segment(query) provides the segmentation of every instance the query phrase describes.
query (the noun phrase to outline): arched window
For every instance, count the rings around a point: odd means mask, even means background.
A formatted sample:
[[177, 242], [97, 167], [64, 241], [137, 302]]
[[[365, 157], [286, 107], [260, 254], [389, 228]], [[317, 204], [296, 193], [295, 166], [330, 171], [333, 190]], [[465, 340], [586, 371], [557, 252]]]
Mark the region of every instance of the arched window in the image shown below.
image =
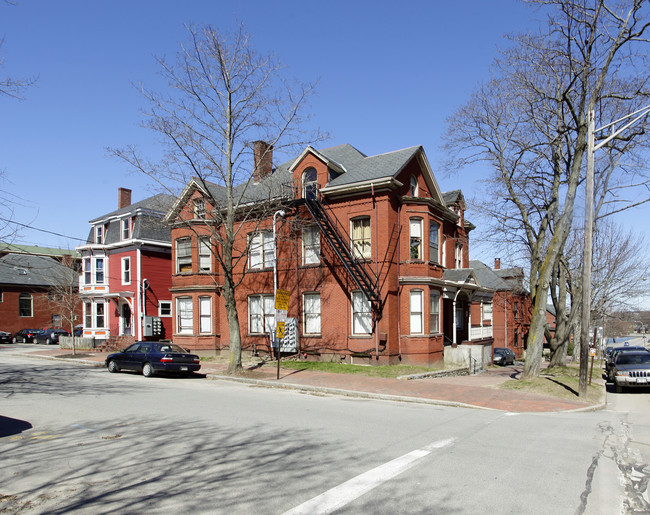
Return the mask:
[[313, 168], [309, 168], [303, 173], [302, 180], [303, 198], [308, 199], [316, 199], [317, 197], [318, 186], [317, 179], [317, 171]]
[[24, 292], [19, 294], [19, 317], [32, 317], [32, 295], [28, 293]]

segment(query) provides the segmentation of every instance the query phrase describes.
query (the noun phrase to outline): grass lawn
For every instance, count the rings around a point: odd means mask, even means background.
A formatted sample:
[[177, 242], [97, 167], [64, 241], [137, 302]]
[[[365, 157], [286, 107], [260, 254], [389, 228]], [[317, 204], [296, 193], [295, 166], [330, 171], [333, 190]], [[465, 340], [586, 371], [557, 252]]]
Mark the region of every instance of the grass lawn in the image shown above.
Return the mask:
[[322, 362], [300, 361], [284, 360], [280, 363], [282, 368], [288, 368], [298, 370], [310, 370], [346, 374], [359, 374], [374, 377], [378, 377], [393, 378], [404, 375], [418, 374], [442, 369], [403, 365], [381, 366], [353, 365], [331, 362]]
[[[577, 366], [557, 367], [543, 369], [539, 377], [531, 380], [513, 379], [507, 381], [500, 386], [500, 388], [524, 391], [526, 392], [572, 400], [581, 400], [578, 395], [579, 387], [579, 367]], [[601, 367], [594, 367], [592, 378], [592, 382], [587, 389], [587, 402], [592, 403], [600, 402], [604, 400], [605, 392], [604, 383], [601, 376], [602, 372]]]

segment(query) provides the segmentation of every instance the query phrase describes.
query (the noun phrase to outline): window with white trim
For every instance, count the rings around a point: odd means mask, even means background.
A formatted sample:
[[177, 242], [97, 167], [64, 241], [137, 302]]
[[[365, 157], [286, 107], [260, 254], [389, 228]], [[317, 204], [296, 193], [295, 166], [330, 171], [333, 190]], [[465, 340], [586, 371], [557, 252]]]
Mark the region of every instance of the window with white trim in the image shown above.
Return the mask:
[[122, 226], [122, 240], [127, 240], [131, 238], [131, 220], [132, 219], [128, 218], [127, 219], [123, 219], [121, 222]]
[[19, 317], [33, 317], [33, 299], [31, 294], [26, 292], [19, 293], [19, 300], [18, 304], [19, 310]]
[[105, 302], [96, 302], [95, 305], [95, 328], [99, 329], [107, 327], [105, 325], [106, 320], [105, 319]]
[[491, 303], [484, 303], [483, 306], [483, 320], [492, 322], [493, 316], [493, 304]]
[[433, 263], [439, 263], [439, 230], [440, 226], [437, 222], [431, 221], [429, 229], [429, 261]]
[[196, 198], [193, 200], [194, 208], [194, 219], [206, 219], [206, 213], [205, 200], [202, 198]]
[[441, 254], [442, 252], [441, 260], [441, 264], [443, 267], [447, 267], [447, 251], [446, 253], [447, 247], [447, 237], [443, 235], [442, 240], [442, 249]]
[[313, 168], [309, 168], [303, 172], [302, 181], [303, 198], [308, 199], [316, 199], [318, 190], [317, 175], [317, 171]]
[[302, 234], [303, 256], [303, 263], [304, 265], [320, 263], [320, 232], [317, 225], [303, 227]]
[[104, 282], [104, 258], [96, 258], [95, 261], [95, 284], [103, 284]]
[[92, 328], [92, 303], [90, 302], [85, 302], [84, 305], [84, 327], [87, 328]]
[[303, 329], [303, 333], [307, 335], [317, 335], [321, 333], [321, 304], [320, 293], [316, 292], [312, 293], [303, 293], [303, 314], [304, 320]]
[[187, 273], [192, 271], [192, 257], [191, 238], [181, 238], [176, 240], [176, 273]]
[[410, 246], [409, 255], [411, 260], [422, 260], [422, 218], [411, 218], [409, 221]]
[[172, 305], [171, 301], [161, 301], [163, 300], [159, 301], [159, 317], [171, 317], [172, 313]]
[[95, 227], [95, 243], [98, 244], [103, 244], [104, 242], [104, 236], [103, 227], [104, 226], [100, 225]]
[[199, 297], [199, 333], [212, 333], [212, 298], [207, 296]]
[[272, 232], [268, 231], [261, 231], [250, 235], [249, 260], [249, 269], [258, 269], [271, 268], [274, 266], [275, 254], [275, 247]]
[[212, 254], [210, 246], [210, 237], [200, 237], [199, 240], [199, 271], [204, 272], [210, 272], [212, 269], [211, 261], [212, 263]]
[[93, 283], [92, 282], [92, 269], [91, 258], [84, 258], [83, 262], [84, 274], [84, 284], [88, 285]]
[[371, 304], [367, 296], [362, 291], [352, 291], [352, 321], [353, 325], [352, 330], [353, 334], [372, 334], [372, 317]]
[[366, 259], [371, 259], [371, 240], [370, 217], [363, 217], [351, 220], [351, 232], [352, 248], [357, 258]]
[[193, 334], [193, 303], [191, 297], [179, 297], [176, 299], [177, 305], [177, 334]]
[[455, 268], [458, 269], [462, 268], [462, 256], [463, 248], [462, 244], [456, 243], [455, 248]]
[[436, 290], [430, 290], [430, 308], [429, 331], [432, 335], [440, 332], [440, 292]]
[[410, 334], [423, 334], [424, 331], [423, 326], [423, 296], [424, 292], [421, 290], [410, 290]]
[[273, 295], [261, 294], [249, 296], [249, 334], [267, 334], [274, 330], [275, 324], [275, 305]]
[[131, 268], [130, 266], [131, 262], [130, 257], [125, 257], [121, 259], [121, 270], [122, 284], [131, 284]]

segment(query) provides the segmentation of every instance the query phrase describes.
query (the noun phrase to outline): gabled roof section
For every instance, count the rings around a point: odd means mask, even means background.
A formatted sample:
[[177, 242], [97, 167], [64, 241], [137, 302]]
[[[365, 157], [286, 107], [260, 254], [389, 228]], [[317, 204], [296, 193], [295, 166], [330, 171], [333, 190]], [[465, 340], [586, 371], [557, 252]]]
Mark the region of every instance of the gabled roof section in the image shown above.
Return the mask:
[[478, 280], [473, 270], [469, 268], [467, 269], [450, 269], [444, 270], [443, 275], [443, 280], [458, 283], [464, 283], [475, 284], [481, 286], [482, 285]]
[[188, 183], [180, 194], [175, 200], [171, 206], [167, 211], [163, 219], [164, 223], [170, 223], [177, 217], [179, 212], [188, 201], [194, 193], [195, 191], [199, 191], [206, 197], [211, 197], [218, 201], [224, 201], [226, 192], [225, 188], [215, 183], [200, 180], [200, 179], [193, 177]]
[[73, 270], [66, 266], [61, 264], [58, 260], [50, 257], [22, 254], [8, 254], [0, 258], [0, 284], [11, 285], [17, 285], [37, 287], [48, 287], [58, 285], [64, 285], [73, 283], [78, 276]]
[[466, 208], [466, 203], [463, 195], [461, 190], [453, 190], [446, 192], [442, 193], [442, 195], [446, 204], [451, 204], [459, 202], [464, 211]]
[[[288, 169], [291, 173], [302, 161], [306, 155], [311, 154], [326, 164], [328, 168], [329, 168], [341, 174], [345, 174], [346, 170], [345, 166], [335, 160], [328, 157], [324, 152], [320, 152], [313, 148], [312, 146], [308, 145], [303, 151], [293, 162]], [[349, 144], [348, 147], [353, 148]]]
[[480, 261], [476, 260], [470, 260], [469, 263], [470, 267], [474, 272], [480, 284], [485, 287], [495, 290], [500, 291], [510, 290], [511, 288], [509, 284], [492, 270], [492, 269]]

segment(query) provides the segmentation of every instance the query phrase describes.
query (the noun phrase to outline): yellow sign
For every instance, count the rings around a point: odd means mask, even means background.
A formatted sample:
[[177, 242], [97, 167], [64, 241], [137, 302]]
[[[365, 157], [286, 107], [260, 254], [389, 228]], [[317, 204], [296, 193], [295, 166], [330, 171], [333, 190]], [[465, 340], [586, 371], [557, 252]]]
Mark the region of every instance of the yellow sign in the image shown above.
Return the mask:
[[285, 322], [277, 322], [276, 327], [276, 336], [279, 340], [280, 339], [284, 338], [285, 328]]
[[281, 310], [288, 311], [289, 305], [289, 300], [290, 292], [286, 290], [279, 290], [279, 288], [276, 292], [275, 307], [276, 310]]

